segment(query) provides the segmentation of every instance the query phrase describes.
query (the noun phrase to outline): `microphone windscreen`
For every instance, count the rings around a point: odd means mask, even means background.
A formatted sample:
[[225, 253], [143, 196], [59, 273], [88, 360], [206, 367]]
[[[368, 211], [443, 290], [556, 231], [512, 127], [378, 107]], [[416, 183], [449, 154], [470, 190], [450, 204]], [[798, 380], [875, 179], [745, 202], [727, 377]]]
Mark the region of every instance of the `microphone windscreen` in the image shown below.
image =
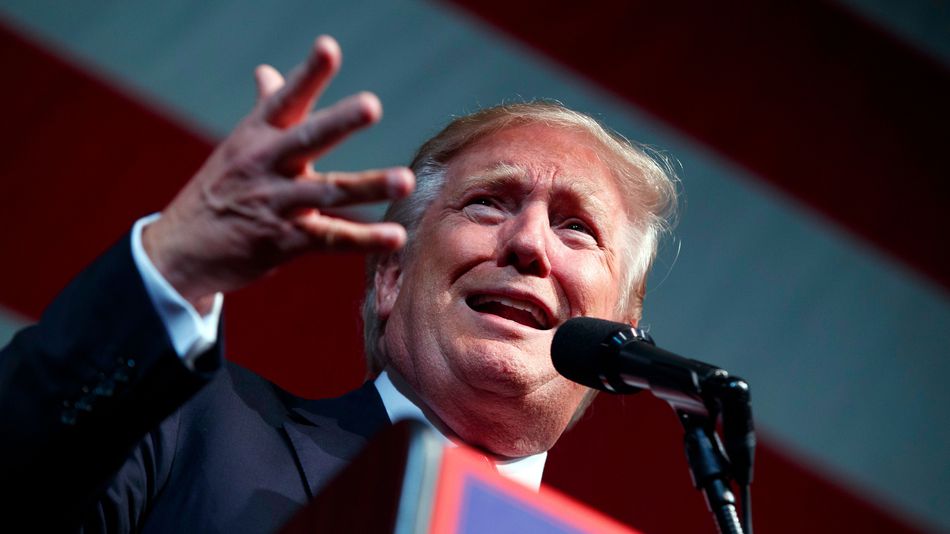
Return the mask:
[[609, 359], [611, 350], [604, 343], [621, 330], [630, 329], [629, 325], [605, 320], [586, 317], [577, 317], [567, 321], [558, 328], [553, 338], [551, 351], [553, 365], [560, 374], [571, 380], [595, 389], [606, 389], [601, 377], [605, 370], [604, 366]]

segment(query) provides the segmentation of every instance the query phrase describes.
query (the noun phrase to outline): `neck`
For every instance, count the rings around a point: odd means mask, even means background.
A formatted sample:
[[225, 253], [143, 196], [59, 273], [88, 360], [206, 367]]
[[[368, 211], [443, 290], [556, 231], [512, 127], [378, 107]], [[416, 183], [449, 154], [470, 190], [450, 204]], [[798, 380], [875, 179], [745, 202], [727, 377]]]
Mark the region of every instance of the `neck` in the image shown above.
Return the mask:
[[[499, 454], [491, 441], [480, 441], [465, 438], [463, 433], [471, 426], [479, 426], [478, 415], [473, 411], [466, 411], [464, 416], [468, 418], [467, 424], [458, 426], [458, 430], [444, 420], [412, 386], [406, 378], [391, 366], [387, 366], [385, 370], [393, 386], [404, 396], [421, 410], [426, 419], [448, 439], [455, 443], [464, 444], [475, 449], [496, 461], [503, 462], [515, 460], [536, 454], [544, 451], [531, 451], [524, 454], [514, 455]], [[494, 420], [490, 425], [481, 425], [493, 427], [485, 432], [477, 433], [481, 436], [490, 438], [496, 435], [501, 421]], [[507, 449], [505, 446], [499, 449]]]

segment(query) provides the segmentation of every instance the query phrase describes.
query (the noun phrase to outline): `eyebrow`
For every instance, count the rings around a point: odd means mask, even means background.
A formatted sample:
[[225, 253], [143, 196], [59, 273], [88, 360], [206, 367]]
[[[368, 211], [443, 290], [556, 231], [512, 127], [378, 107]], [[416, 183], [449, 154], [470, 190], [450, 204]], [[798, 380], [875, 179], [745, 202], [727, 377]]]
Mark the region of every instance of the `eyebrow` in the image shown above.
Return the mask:
[[[528, 182], [524, 177], [529, 173], [524, 167], [506, 162], [501, 162], [486, 170], [463, 179], [460, 192], [464, 194], [475, 188], [483, 188], [489, 191], [511, 190], [512, 188], [526, 190]], [[563, 176], [556, 182], [554, 199], [553, 204], [557, 204], [559, 199], [563, 197], [561, 193], [566, 191], [574, 204], [590, 214], [595, 222], [609, 221], [609, 211], [601, 200], [598, 194], [603, 190], [593, 184], [575, 179], [571, 176]]]
[[512, 187], [523, 187], [525, 182], [523, 178], [528, 172], [522, 167], [503, 162], [501, 162], [488, 169], [480, 173], [471, 175], [463, 179], [461, 190], [464, 192], [479, 187], [491, 189], [502, 189]]

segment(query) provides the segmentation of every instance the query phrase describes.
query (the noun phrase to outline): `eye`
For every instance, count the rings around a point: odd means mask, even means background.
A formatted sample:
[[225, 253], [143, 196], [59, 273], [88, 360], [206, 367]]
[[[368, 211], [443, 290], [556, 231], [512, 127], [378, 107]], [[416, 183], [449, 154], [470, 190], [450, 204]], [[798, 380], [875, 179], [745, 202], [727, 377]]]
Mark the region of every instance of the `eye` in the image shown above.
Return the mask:
[[503, 200], [493, 196], [485, 195], [472, 196], [472, 197], [464, 202], [464, 208], [472, 208], [478, 211], [485, 211], [486, 209], [490, 211], [497, 210], [504, 210], [505, 205]]
[[462, 211], [471, 219], [476, 222], [484, 224], [496, 224], [503, 220], [505, 211], [503, 205], [495, 198], [490, 196], [481, 195], [474, 196], [464, 201], [464, 205]]
[[480, 197], [475, 197], [468, 201], [468, 205], [494, 206], [494, 202], [491, 198], [483, 196], [478, 196]]
[[579, 221], [570, 221], [564, 225], [564, 228], [570, 230], [583, 233], [595, 237], [595, 232], [585, 224]]
[[596, 229], [582, 220], [577, 218], [569, 218], [561, 222], [557, 227], [559, 232], [566, 243], [573, 247], [578, 247], [585, 248], [599, 245], [600, 241], [600, 237]]

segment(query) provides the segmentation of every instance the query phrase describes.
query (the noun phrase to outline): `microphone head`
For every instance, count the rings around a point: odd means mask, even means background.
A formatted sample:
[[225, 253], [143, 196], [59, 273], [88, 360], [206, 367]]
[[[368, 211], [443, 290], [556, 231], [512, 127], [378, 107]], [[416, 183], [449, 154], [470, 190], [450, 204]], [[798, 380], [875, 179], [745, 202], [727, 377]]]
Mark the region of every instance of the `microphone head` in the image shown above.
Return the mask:
[[553, 339], [551, 351], [553, 365], [560, 374], [569, 379], [591, 388], [610, 391], [604, 382], [604, 374], [610, 367], [617, 348], [615, 343], [610, 343], [617, 333], [630, 331], [632, 327], [626, 324], [586, 317], [577, 317], [567, 321], [558, 328]]

